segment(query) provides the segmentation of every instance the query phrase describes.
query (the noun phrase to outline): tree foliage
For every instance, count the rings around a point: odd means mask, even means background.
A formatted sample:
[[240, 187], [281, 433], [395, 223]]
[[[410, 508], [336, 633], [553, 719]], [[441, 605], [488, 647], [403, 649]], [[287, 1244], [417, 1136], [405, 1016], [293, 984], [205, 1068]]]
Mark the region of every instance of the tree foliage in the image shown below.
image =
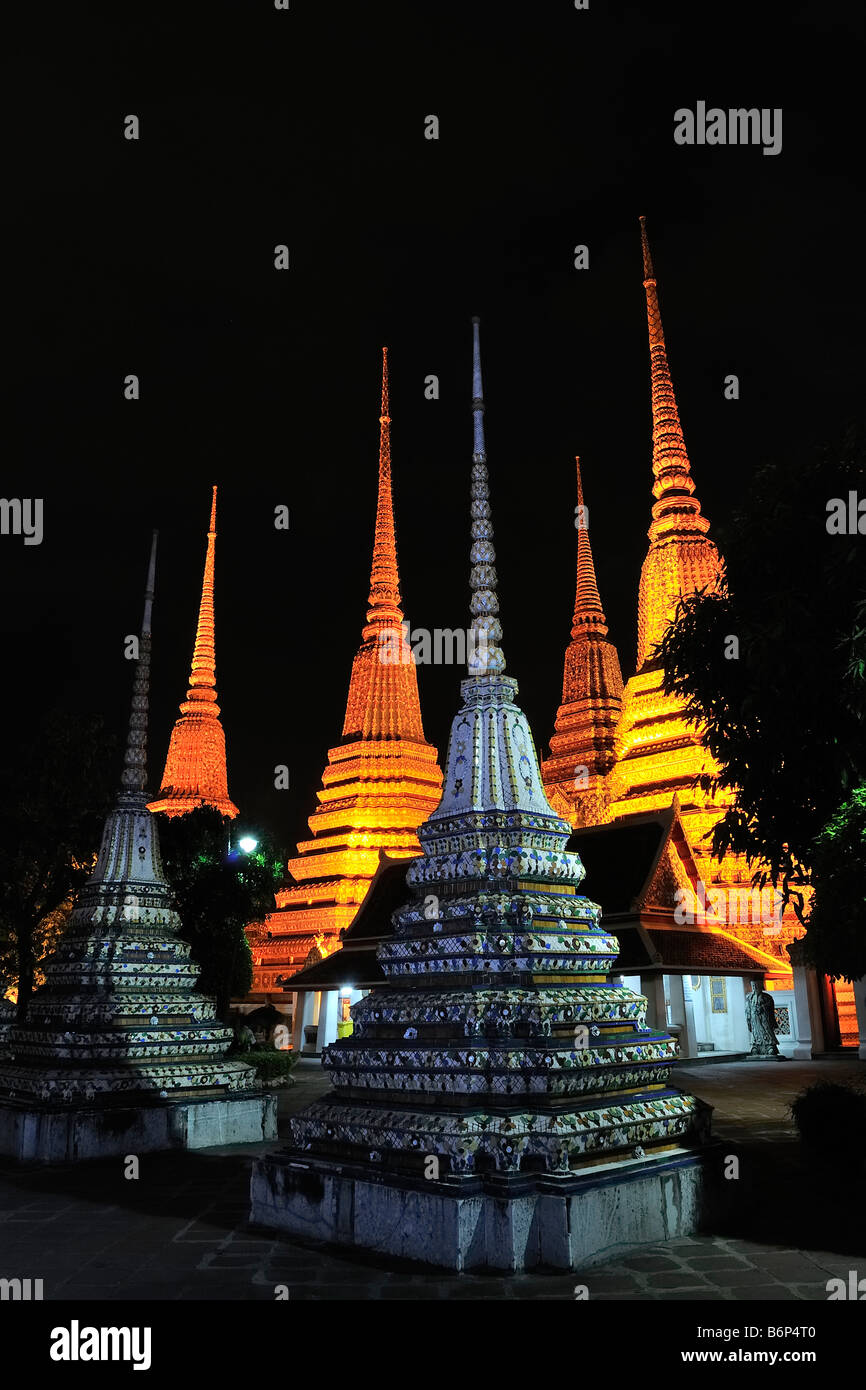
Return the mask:
[[16, 989], [19, 1019], [23, 1021], [34, 984], [39, 982], [39, 963], [55, 946], [76, 894], [92, 870], [105, 816], [110, 806], [115, 783], [111, 771], [116, 765], [116, 746], [106, 734], [102, 717], [72, 714], [64, 710], [49, 712], [28, 737], [5, 740], [0, 760], [0, 994]]
[[838, 809], [816, 838], [811, 861], [816, 893], [809, 919], [805, 945], [808, 960], [825, 973], [858, 979], [866, 975], [866, 830], [866, 787], [859, 787]]
[[[726, 592], [694, 595], [684, 601], [660, 648], [666, 691], [680, 695], [693, 718], [703, 726], [705, 743], [721, 769], [707, 784], [732, 789], [736, 803], [714, 829], [713, 852], [742, 851], [756, 867], [756, 882], [773, 882], [803, 912], [797, 881], [812, 882], [815, 890], [807, 949], [829, 974], [862, 975], [862, 954], [851, 953], [853, 942], [866, 938], [866, 909], [861, 892], [841, 903], [832, 883], [851, 874], [843, 858], [857, 841], [862, 814], [858, 791], [866, 785], [866, 534], [834, 534], [827, 528], [832, 501], [864, 487], [866, 456], [861, 432], [850, 431], [839, 448], [764, 466], [755, 473], [748, 495], [718, 536], [725, 563]], [[846, 926], [831, 927], [829, 903], [845, 911]], [[731, 636], [738, 640], [738, 656], [732, 657]]]
[[227, 1018], [230, 998], [248, 994], [252, 981], [252, 959], [245, 932], [246, 925], [261, 920], [275, 908], [274, 889], [282, 868], [274, 847], [260, 835], [257, 851], [249, 855], [228, 847], [232, 824], [212, 808], [202, 807], [180, 817], [159, 817], [159, 834], [164, 867], [174, 893], [181, 918], [181, 934], [191, 945], [193, 958], [202, 967], [197, 987], [216, 996], [219, 1016]]

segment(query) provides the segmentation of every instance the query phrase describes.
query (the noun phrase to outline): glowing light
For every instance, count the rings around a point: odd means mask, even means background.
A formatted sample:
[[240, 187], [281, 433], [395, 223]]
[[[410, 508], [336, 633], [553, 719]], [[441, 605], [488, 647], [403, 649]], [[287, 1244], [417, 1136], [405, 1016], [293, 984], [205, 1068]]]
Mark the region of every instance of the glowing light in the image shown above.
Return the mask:
[[245, 854], [250, 854], [258, 847], [258, 840], [250, 836], [244, 836], [238, 841], [239, 847]]

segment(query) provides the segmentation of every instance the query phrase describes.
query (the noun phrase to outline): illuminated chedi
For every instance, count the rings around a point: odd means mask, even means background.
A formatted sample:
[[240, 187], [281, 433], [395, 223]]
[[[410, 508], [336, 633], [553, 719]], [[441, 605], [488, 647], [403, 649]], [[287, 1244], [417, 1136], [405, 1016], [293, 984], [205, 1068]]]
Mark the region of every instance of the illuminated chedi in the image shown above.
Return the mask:
[[723, 582], [723, 566], [696, 496], [670, 372], [645, 221], [640, 218], [651, 366], [654, 496], [648, 551], [641, 572], [638, 603], [637, 669], [626, 685], [617, 737], [617, 758], [609, 780], [611, 819], [668, 806], [676, 793], [682, 820], [708, 900], [708, 921], [731, 927], [746, 942], [789, 964], [783, 946], [800, 932], [792, 913], [787, 915], [783, 926], [768, 924], [750, 890], [752, 871], [743, 856], [728, 854], [721, 861], [712, 857], [711, 832], [734, 800], [731, 791], [703, 792], [697, 779], [717, 772], [718, 766], [703, 745], [700, 728], [687, 718], [681, 700], [662, 691], [663, 669], [656, 650], [674, 616], [680, 599], [699, 591], [714, 592]]
[[211, 806], [227, 818], [235, 818], [239, 811], [228, 795], [225, 735], [219, 718], [220, 708], [217, 702], [214, 617], [214, 591], [217, 489], [214, 485], [200, 607], [188, 691], [173, 729], [160, 790], [148, 808], [171, 817], [185, 814], [199, 806]]
[[541, 1264], [570, 1269], [606, 1244], [678, 1234], [694, 1228], [701, 1160], [690, 1149], [706, 1132], [702, 1105], [666, 1084], [677, 1046], [667, 1034], [646, 1027], [646, 1000], [609, 977], [619, 945], [599, 924], [600, 909], [578, 892], [584, 871], [579, 855], [566, 850], [572, 827], [550, 805], [544, 793], [533, 738], [502, 651], [484, 433], [478, 323], [474, 321], [471, 599], [473, 648], [451, 730], [442, 803], [418, 831], [424, 852], [406, 871], [411, 900], [393, 914], [394, 932], [376, 950], [386, 981], [353, 1006], [354, 1034], [328, 1046], [322, 1059], [335, 1090], [291, 1119], [291, 1147], [253, 1164], [252, 1222], [456, 1268], [491, 1266], [514, 1270]]
[[253, 940], [254, 992], [279, 991], [280, 981], [303, 966], [311, 948], [325, 955], [339, 945], [339, 932], [352, 921], [376, 871], [381, 849], [391, 858], [415, 857], [421, 851], [416, 830], [440, 801], [442, 778], [435, 748], [424, 740], [415, 662], [404, 633], [396, 549], [392, 492], [387, 348], [383, 350], [377, 513], [366, 626], [353, 663], [341, 744], [329, 750], [316, 810], [308, 821], [313, 838], [298, 843], [298, 854], [287, 863], [296, 884], [276, 894], [277, 910]]
[[[790, 969], [784, 946], [802, 932], [792, 912], [787, 911], [782, 924], [768, 923], [759, 895], [750, 891], [752, 871], [743, 856], [728, 854], [720, 861], [712, 857], [710, 835], [734, 799], [729, 791], [703, 792], [698, 779], [717, 772], [717, 764], [703, 745], [700, 728], [686, 716], [681, 699], [663, 692], [663, 668], [656, 649], [675, 616], [679, 600], [699, 591], [713, 591], [723, 584], [723, 565], [697, 498], [672, 383], [658, 301], [657, 285], [644, 218], [640, 218], [651, 366], [653, 502], [648, 551], [642, 567], [638, 600], [637, 670], [625, 686], [614, 742], [614, 758], [604, 782], [604, 791], [560, 782], [555, 786], [563, 811], [576, 827], [599, 824], [669, 808], [674, 802], [691, 849], [706, 898], [683, 904], [701, 921], [731, 928], [741, 939], [778, 960], [782, 971]], [[550, 761], [545, 764], [545, 783], [551, 784]]]
[[715, 765], [702, 744], [699, 729], [685, 718], [681, 701], [662, 692], [663, 669], [655, 651], [674, 616], [680, 599], [699, 590], [713, 590], [720, 582], [721, 564], [716, 547], [707, 534], [710, 526], [697, 501], [671, 378], [659, 308], [655, 276], [643, 217], [641, 229], [651, 364], [654, 496], [649, 549], [642, 567], [638, 602], [637, 672], [626, 684], [617, 740], [616, 766], [610, 778], [611, 818], [666, 807], [676, 792], [696, 855], [706, 857], [707, 847], [702, 838], [717, 818], [713, 804], [696, 783], [700, 775], [715, 772]]
[[199, 968], [179, 932], [180, 922], [161, 860], [156, 817], [148, 811], [146, 785], [147, 715], [156, 540], [154, 532], [120, 792], [105, 824], [95, 868], [78, 896], [58, 948], [42, 964], [46, 983], [29, 1000], [26, 1023], [10, 1026], [6, 1060], [0, 1061], [0, 1152], [22, 1159], [66, 1161], [176, 1147], [196, 1148], [223, 1142], [259, 1141], [276, 1135], [276, 1104], [257, 1090], [253, 1068], [226, 1056], [234, 1035], [216, 1016], [214, 999], [196, 990]]
[[579, 457], [577, 464], [578, 529], [576, 593], [570, 643], [565, 656], [562, 698], [550, 744], [550, 757], [541, 765], [544, 784], [550, 804], [577, 827], [604, 821], [608, 802], [607, 777], [615, 761], [615, 731], [621, 713], [623, 684], [617, 649], [607, 638], [608, 628], [598, 589], [588, 530], [588, 510], [584, 503]]

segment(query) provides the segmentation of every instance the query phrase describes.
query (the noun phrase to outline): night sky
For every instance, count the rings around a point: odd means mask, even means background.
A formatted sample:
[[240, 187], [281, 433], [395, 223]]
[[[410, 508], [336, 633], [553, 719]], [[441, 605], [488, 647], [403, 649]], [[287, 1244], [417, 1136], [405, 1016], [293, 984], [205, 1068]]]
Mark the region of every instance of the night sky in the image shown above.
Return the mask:
[[[149, 785], [157, 787], [178, 702], [185, 694], [203, 566], [211, 482], [220, 484], [216, 596], [218, 685], [229, 756], [229, 788], [246, 825], [267, 826], [286, 848], [304, 834], [328, 748], [340, 738], [351, 665], [364, 620], [375, 516], [381, 345], [390, 346], [394, 498], [404, 609], [414, 628], [468, 624], [471, 315], [480, 314], [503, 647], [542, 754], [553, 729], [574, 595], [574, 453], [581, 454], [599, 587], [626, 676], [634, 669], [637, 587], [652, 499], [648, 347], [637, 216], [647, 214], [670, 361], [698, 494], [717, 540], [758, 464], [836, 438], [861, 409], [863, 228], [857, 219], [863, 7], [853, 4], [612, 5], [455, 3], [381, 5], [292, 0], [289, 12], [251, 1], [203, 6], [117, 6], [95, 18], [72, 6], [11, 52], [7, 75], [7, 419], [12, 425], [1, 494], [45, 498], [45, 537], [40, 547], [0, 536], [7, 738], [53, 704], [100, 712], [119, 733], [126, 719], [132, 675], [123, 636], [138, 630], [150, 528], [159, 527]], [[783, 108], [783, 149], [676, 146], [673, 111], [697, 104]], [[462, 670], [419, 668], [424, 729], [443, 757]], [[273, 508], [283, 502], [292, 512], [289, 533], [274, 531]], [[123, 400], [124, 376], [141, 376], [141, 400]], [[276, 763], [289, 765], [290, 791], [272, 789]], [[140, 141], [122, 138], [127, 113], [141, 118]], [[273, 269], [275, 244], [289, 244], [290, 270]], [[739, 375], [741, 400], [724, 400], [725, 374]], [[573, 269], [574, 245], [589, 246], [590, 269]], [[439, 376], [440, 400], [424, 400], [424, 378]], [[439, 116], [440, 140], [424, 139], [424, 118]]]

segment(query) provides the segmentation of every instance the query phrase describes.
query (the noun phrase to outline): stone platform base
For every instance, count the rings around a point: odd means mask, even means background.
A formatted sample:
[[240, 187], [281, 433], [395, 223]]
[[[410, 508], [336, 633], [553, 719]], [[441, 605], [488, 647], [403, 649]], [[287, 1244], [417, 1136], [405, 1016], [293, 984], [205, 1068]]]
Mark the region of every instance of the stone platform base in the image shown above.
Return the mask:
[[464, 1178], [442, 1182], [380, 1177], [360, 1168], [309, 1158], [296, 1151], [275, 1152], [254, 1161], [251, 1182], [251, 1223], [281, 1230], [298, 1237], [401, 1257], [457, 1271], [488, 1268], [516, 1272], [542, 1267], [563, 1270], [584, 1268], [602, 1260], [613, 1250], [690, 1235], [701, 1227], [716, 1188], [712, 1175], [722, 1168], [716, 1143], [699, 1151], [678, 1149], [657, 1158], [612, 1163], [569, 1177]]
[[151, 1104], [77, 1107], [21, 1102], [0, 1098], [0, 1155], [23, 1162], [65, 1163], [173, 1149], [200, 1149], [218, 1145], [268, 1141], [277, 1137], [277, 1095], [249, 1092], [212, 1098], [155, 1101]]

